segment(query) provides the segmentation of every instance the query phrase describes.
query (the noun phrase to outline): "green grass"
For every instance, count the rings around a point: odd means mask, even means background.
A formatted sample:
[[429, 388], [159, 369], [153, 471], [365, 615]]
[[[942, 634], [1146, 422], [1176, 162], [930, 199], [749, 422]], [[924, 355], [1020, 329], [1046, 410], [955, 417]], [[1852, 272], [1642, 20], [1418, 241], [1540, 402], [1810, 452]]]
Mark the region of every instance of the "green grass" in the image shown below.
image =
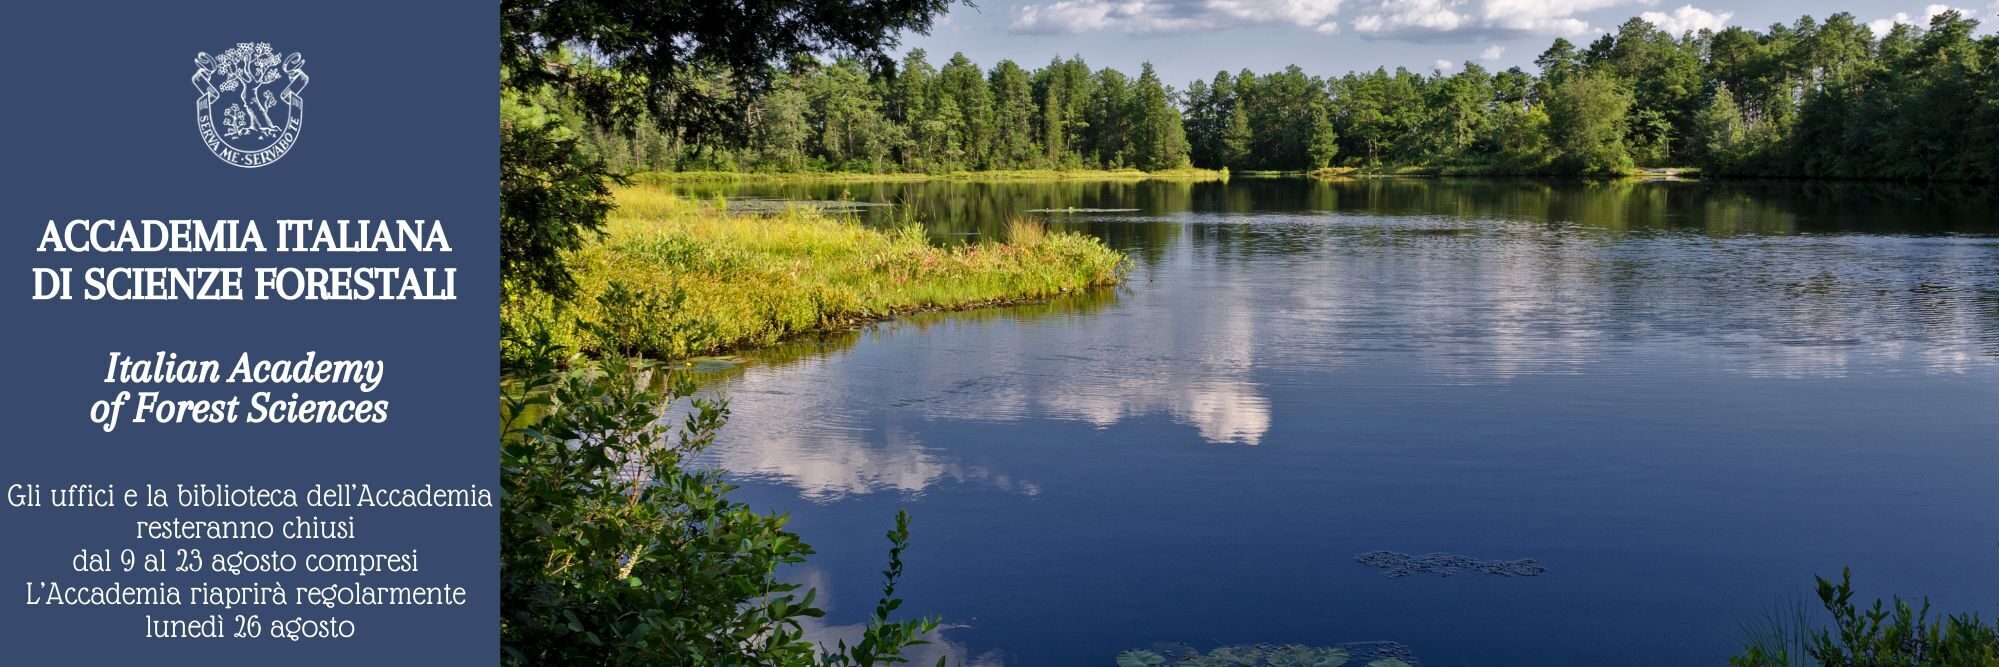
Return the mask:
[[940, 247], [929, 244], [921, 227], [912, 223], [895, 230], [870, 229], [851, 219], [800, 206], [768, 215], [731, 215], [716, 202], [691, 201], [658, 188], [641, 185], [617, 189], [618, 207], [607, 223], [605, 237], [566, 257], [579, 282], [576, 297], [560, 314], [547, 300], [514, 300], [502, 306], [504, 324], [525, 330], [543, 326], [571, 349], [678, 357], [768, 345], [798, 334], [840, 329], [915, 311], [962, 309], [1040, 300], [1122, 280], [1125, 258], [1092, 237], [1048, 230], [1038, 223], [1017, 220], [1008, 227], [1007, 241]]
[[1009, 170], [963, 171], [935, 174], [913, 173], [794, 172], [788, 173], [733, 172], [719, 171], [647, 172], [632, 175], [633, 182], [646, 184], [732, 182], [883, 181], [912, 181], [949, 180], [995, 182], [1018, 181], [1132, 181], [1155, 180], [1190, 181], [1226, 181], [1229, 175], [1227, 169], [1217, 170], [1185, 168], [1150, 172], [1133, 169], [1100, 170], [1090, 169], [1066, 170]]

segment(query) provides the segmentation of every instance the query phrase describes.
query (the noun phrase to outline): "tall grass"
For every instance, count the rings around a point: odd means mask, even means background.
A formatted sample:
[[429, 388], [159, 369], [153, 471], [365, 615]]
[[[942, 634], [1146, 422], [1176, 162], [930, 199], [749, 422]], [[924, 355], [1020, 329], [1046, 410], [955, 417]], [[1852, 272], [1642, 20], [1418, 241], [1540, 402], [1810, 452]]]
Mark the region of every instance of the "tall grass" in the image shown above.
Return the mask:
[[919, 310], [959, 309], [1037, 300], [1121, 280], [1124, 257], [1090, 236], [1050, 231], [1030, 221], [1015, 221], [1006, 242], [940, 247], [931, 245], [922, 227], [909, 222], [890, 230], [866, 228], [853, 219], [801, 206], [763, 215], [731, 215], [721, 202], [692, 201], [655, 187], [635, 186], [616, 190], [618, 207], [607, 223], [605, 237], [568, 257], [579, 283], [578, 297], [560, 311], [548, 301], [517, 300], [502, 306], [504, 324], [515, 329], [545, 328], [575, 350], [673, 357], [767, 345], [796, 334], [837, 329]]
[[1854, 603], [1850, 570], [1843, 570], [1838, 584], [1819, 576], [1815, 591], [1830, 619], [1829, 627], [1816, 627], [1809, 611], [1802, 603], [1769, 611], [1761, 622], [1744, 623], [1743, 652], [1728, 661], [1735, 667], [1941, 667], [1999, 667], [1999, 625], [1988, 625], [1975, 614], [1932, 616], [1928, 598], [1921, 599], [1919, 606], [1897, 596], [1889, 602], [1877, 599], [1869, 607]]
[[1742, 644], [1746, 655], [1754, 656], [1765, 662], [1755, 663], [1774, 667], [1804, 667], [1811, 660], [1808, 650], [1816, 623], [1812, 607], [1801, 598], [1792, 598], [1764, 609], [1761, 617], [1739, 620], [1736, 639]]
[[1040, 246], [1048, 241], [1048, 231], [1045, 224], [1024, 218], [1014, 218], [1008, 222], [1006, 230], [1006, 238], [1009, 243], [1030, 247]]

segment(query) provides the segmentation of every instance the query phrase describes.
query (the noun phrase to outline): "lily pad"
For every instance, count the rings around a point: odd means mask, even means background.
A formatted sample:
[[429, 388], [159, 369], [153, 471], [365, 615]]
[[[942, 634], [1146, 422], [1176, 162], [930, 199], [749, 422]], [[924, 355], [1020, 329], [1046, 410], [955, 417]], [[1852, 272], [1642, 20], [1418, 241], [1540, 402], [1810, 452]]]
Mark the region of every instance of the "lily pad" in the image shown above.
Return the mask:
[[1117, 658], [1117, 667], [1151, 667], [1163, 664], [1166, 658], [1152, 651], [1138, 650], [1130, 650], [1119, 654]]
[[746, 362], [742, 357], [698, 357], [688, 361], [686, 367], [688, 371], [697, 374], [708, 374], [724, 372]]
[[1530, 577], [1542, 574], [1546, 570], [1532, 558], [1513, 560], [1483, 560], [1457, 554], [1443, 553], [1434, 553], [1417, 556], [1390, 551], [1375, 551], [1355, 555], [1354, 560], [1362, 564], [1385, 569], [1384, 576], [1402, 577], [1414, 574], [1432, 573], [1447, 577], [1463, 572], [1479, 572], [1493, 575]]

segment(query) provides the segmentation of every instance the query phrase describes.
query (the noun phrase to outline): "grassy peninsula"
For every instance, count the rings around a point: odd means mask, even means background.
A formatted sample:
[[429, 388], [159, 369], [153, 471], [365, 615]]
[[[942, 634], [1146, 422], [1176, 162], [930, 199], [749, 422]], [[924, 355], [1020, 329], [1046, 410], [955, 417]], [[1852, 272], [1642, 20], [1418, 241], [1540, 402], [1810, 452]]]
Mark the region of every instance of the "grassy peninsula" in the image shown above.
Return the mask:
[[612, 190], [616, 204], [599, 239], [573, 252], [566, 260], [576, 277], [577, 297], [560, 313], [545, 299], [515, 299], [502, 313], [507, 325], [524, 329], [546, 327], [566, 348], [672, 357], [767, 345], [796, 334], [837, 329], [914, 311], [962, 309], [1043, 299], [1120, 280], [1125, 258], [1092, 237], [1052, 231], [1030, 220], [1010, 223], [1006, 240], [941, 247], [932, 245], [915, 222], [894, 230], [871, 229], [846, 216], [804, 206], [760, 214], [730, 212], [723, 202], [690, 200], [654, 186], [636, 185]]

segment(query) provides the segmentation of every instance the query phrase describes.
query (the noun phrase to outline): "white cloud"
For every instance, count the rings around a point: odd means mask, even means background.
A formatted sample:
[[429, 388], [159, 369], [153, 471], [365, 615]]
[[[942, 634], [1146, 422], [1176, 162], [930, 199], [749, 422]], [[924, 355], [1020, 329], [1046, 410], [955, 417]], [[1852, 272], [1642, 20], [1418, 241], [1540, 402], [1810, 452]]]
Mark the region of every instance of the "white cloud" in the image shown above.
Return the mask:
[[1141, 34], [1215, 30], [1254, 24], [1288, 24], [1332, 35], [1339, 27], [1330, 20], [1338, 11], [1344, 0], [1063, 0], [1057, 2], [1016, 6], [1009, 28], [1012, 32], [1044, 34], [1068, 34], [1101, 31], [1112, 31]]
[[1642, 12], [1640, 17], [1665, 32], [1677, 36], [1685, 33], [1706, 30], [1721, 31], [1732, 17], [1734, 13], [1725, 11], [1716, 13], [1694, 7], [1689, 3], [1676, 9], [1670, 14], [1655, 12]]
[[1489, 63], [1498, 61], [1504, 54], [1506, 47], [1494, 45], [1485, 49], [1480, 54], [1479, 58]]
[[1456, 65], [1454, 62], [1446, 59], [1437, 59], [1434, 64], [1437, 71], [1448, 73], [1455, 69]]
[[[1947, 11], [1955, 9], [1966, 18], [1975, 18], [1979, 11], [1966, 8], [1954, 8], [1944, 4], [1931, 4], [1926, 7], [1920, 21], [1913, 19], [1907, 12], [1898, 12], [1892, 16], [1871, 21], [1869, 25], [1876, 37], [1884, 36], [1897, 24], [1908, 24], [1926, 30], [1932, 18]], [[1989, 6], [1995, 13], [1999, 13], [1999, 1]]]
[[1032, 2], [1013, 8], [1008, 30], [1019, 33], [1070, 34], [1105, 31], [1135, 34], [1150, 34], [1216, 30], [1259, 25], [1295, 26], [1329, 36], [1349, 30], [1368, 38], [1432, 42], [1467, 43], [1495, 37], [1534, 35], [1582, 36], [1598, 30], [1578, 14], [1621, 5], [1648, 4], [1646, 0], [1059, 0], [1051, 2]]
[[1589, 23], [1576, 14], [1628, 3], [1632, 0], [1381, 0], [1377, 5], [1362, 10], [1352, 24], [1357, 32], [1373, 37], [1417, 41], [1463, 41], [1486, 36], [1550, 35], [1581, 36], [1595, 31]]
[[1579, 36], [1597, 31], [1584, 20], [1576, 17], [1577, 14], [1626, 4], [1624, 0], [1487, 0], [1483, 8], [1482, 18], [1492, 27], [1510, 32], [1570, 36]]
[[1354, 28], [1361, 33], [1374, 34], [1389, 32], [1451, 32], [1467, 25], [1471, 17], [1455, 10], [1464, 4], [1462, 0], [1383, 0], [1380, 4], [1354, 21]]

